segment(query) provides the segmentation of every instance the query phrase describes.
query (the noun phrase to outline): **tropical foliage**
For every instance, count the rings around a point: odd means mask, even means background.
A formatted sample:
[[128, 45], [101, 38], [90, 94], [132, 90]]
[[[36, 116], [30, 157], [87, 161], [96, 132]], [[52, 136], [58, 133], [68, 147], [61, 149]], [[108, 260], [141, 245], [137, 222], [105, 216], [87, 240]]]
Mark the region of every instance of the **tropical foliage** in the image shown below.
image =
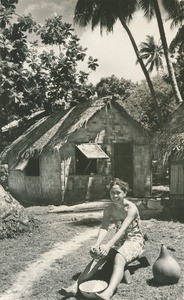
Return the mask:
[[[169, 49], [167, 41], [163, 23], [163, 20], [160, 7], [158, 0], [139, 0], [139, 4], [144, 13], [144, 16], [150, 21], [155, 15], [157, 22], [159, 31], [163, 49], [166, 62], [168, 70], [169, 76], [173, 91], [174, 94], [177, 102], [179, 103], [183, 101], [179, 90], [174, 70], [170, 57]], [[161, 4], [167, 13], [168, 17], [168, 19], [171, 19], [175, 24], [179, 23], [175, 20], [179, 14], [180, 17], [180, 22], [182, 17], [181, 11], [183, 8], [183, 1], [179, 0], [160, 0]]]
[[168, 18], [171, 22], [171, 28], [175, 26], [179, 27], [182, 26], [184, 19], [184, 2], [183, 0], [177, 1], [176, 0], [177, 5], [176, 8], [173, 9], [173, 1], [169, 0], [171, 1], [168, 1], [168, 3], [171, 7], [171, 9], [169, 9], [169, 13]]
[[142, 42], [140, 45], [140, 52], [142, 59], [146, 61], [146, 63], [145, 64], [148, 69], [149, 72], [152, 72], [155, 68], [157, 72], [158, 71], [161, 69], [163, 69], [163, 49], [161, 44], [157, 44], [155, 41], [154, 37], [152, 36], [147, 35], [146, 40], [146, 42]]
[[174, 52], [177, 47], [178, 49], [179, 50], [177, 51], [182, 52], [184, 45], [184, 25], [182, 25], [178, 30], [178, 31], [175, 37], [172, 41], [170, 45], [170, 51], [173, 52]]
[[141, 67], [147, 82], [155, 109], [160, 126], [162, 126], [162, 117], [161, 110], [158, 104], [158, 100], [149, 74], [139, 52], [137, 45], [128, 25], [137, 9], [138, 9], [138, 1], [134, 0], [115, 0], [113, 1], [109, 0], [103, 1], [105, 0], [94, 0], [90, 1], [86, 0], [78, 0], [76, 5], [74, 18], [75, 22], [82, 26], [86, 26], [89, 24], [91, 24], [92, 31], [97, 25], [100, 25], [101, 34], [104, 28], [108, 31], [113, 31], [113, 28], [116, 21], [119, 20], [127, 33], [129, 38], [131, 42], [136, 55], [138, 61]]
[[[181, 102], [182, 98], [179, 90], [174, 71], [170, 58], [162, 17], [160, 7], [158, 0], [127, 0], [105, 1], [103, 0], [99, 1], [95, 0], [91, 1], [85, 0], [78, 0], [75, 11], [75, 21], [81, 26], [87, 26], [90, 22], [92, 30], [98, 25], [100, 25], [101, 33], [104, 28], [108, 31], [112, 31], [115, 23], [118, 18], [126, 31], [131, 41], [139, 63], [143, 71], [149, 87], [152, 98], [152, 101], [155, 108], [160, 125], [162, 125], [162, 116], [156, 95], [154, 87], [142, 59], [141, 55], [138, 51], [137, 45], [128, 25], [137, 10], [141, 10], [144, 12], [144, 16], [150, 21], [155, 15], [156, 17], [164, 54], [173, 91], [177, 102]], [[183, 1], [177, 0], [162, 0], [161, 3], [167, 13], [167, 18], [172, 20], [176, 25], [183, 20], [183, 14], [180, 12], [183, 7]], [[154, 65], [161, 66], [163, 61], [158, 56], [154, 58]], [[151, 63], [148, 59], [147, 65], [150, 63], [150, 72], [153, 67], [153, 59], [150, 55]], [[161, 46], [159, 50], [161, 52]]]
[[[131, 111], [131, 105], [135, 114], [140, 112], [138, 118], [150, 128], [157, 129], [162, 125], [169, 112], [173, 109], [173, 92], [176, 96], [177, 83], [172, 93], [170, 88], [173, 83], [173, 70], [163, 79], [159, 78], [152, 80], [148, 71], [162, 67], [163, 52], [169, 59], [169, 65], [172, 69], [169, 57], [171, 53], [175, 60], [174, 67], [179, 88], [183, 97], [184, 87], [183, 83], [184, 71], [183, 28], [184, 1], [174, 0], [161, 0], [172, 26], [180, 26], [178, 32], [169, 49], [168, 48], [161, 15], [157, 0], [78, 0], [75, 11], [75, 22], [82, 26], [90, 24], [93, 30], [99, 24], [101, 32], [105, 29], [109, 32], [113, 30], [115, 22], [119, 20], [129, 37], [136, 55], [147, 81], [140, 84], [134, 84], [130, 81], [112, 76], [108, 78], [102, 78], [95, 87], [87, 81], [89, 73], [98, 67], [98, 60], [91, 57], [87, 58], [86, 49], [81, 48], [79, 39], [75, 34], [71, 24], [64, 23], [61, 16], [54, 15], [53, 17], [46, 19], [44, 24], [37, 24], [30, 15], [21, 17], [16, 15], [16, 5], [19, 0], [1, 0], [0, 25], [1, 29], [0, 40], [0, 65], [1, 69], [0, 80], [0, 110], [1, 116], [0, 127], [15, 119], [23, 118], [33, 112], [42, 109], [48, 114], [57, 109], [63, 109], [67, 107], [87, 100], [97, 92], [99, 97], [103, 97], [111, 95], [120, 97]], [[149, 20], [156, 16], [162, 37], [162, 45], [157, 45], [152, 37], [148, 36], [146, 42], [142, 43], [142, 50], [138, 48], [129, 27], [129, 23], [134, 17], [134, 13], [139, 9], [143, 10], [146, 18]], [[82, 61], [85, 70], [80, 70], [79, 65]], [[178, 102], [182, 99], [178, 97]]]
[[169, 48], [171, 55], [174, 60], [174, 66], [178, 83], [178, 85], [183, 99], [184, 95], [184, 80], [183, 82], [184, 74], [184, 23], [183, 25], [184, 17], [184, 1], [180, 1], [180, 9], [176, 11], [173, 11], [170, 17], [171, 21], [172, 20], [171, 24], [171, 28], [175, 26], [179, 27], [178, 28], [176, 35], [172, 41]]
[[112, 76], [104, 78], [101, 79], [96, 85], [95, 89], [99, 97], [113, 96], [111, 97], [113, 98], [126, 99], [126, 98], [130, 96], [130, 95], [133, 91], [136, 85], [131, 80], [127, 80], [123, 78], [120, 79], [113, 75]]
[[[31, 15], [21, 17], [16, 15], [16, 6], [17, 0], [2, 1], [0, 20], [1, 33], [0, 38], [0, 54], [1, 58], [0, 63], [1, 70], [0, 79], [1, 83], [0, 92], [0, 106], [1, 120], [0, 125], [1, 127], [13, 119], [25, 116], [39, 109], [44, 109], [48, 115], [55, 109], [64, 109], [70, 105], [76, 105], [76, 103], [87, 100], [93, 92], [93, 86], [87, 84], [89, 72], [96, 69], [98, 65], [97, 59], [91, 57], [87, 58], [86, 49], [82, 48], [78, 37], [74, 34], [74, 30], [70, 24], [63, 22], [61, 16], [54, 15], [53, 17], [46, 19], [45, 24], [36, 24]], [[84, 70], [80, 70], [78, 66], [79, 62], [85, 62]]]
[[[154, 132], [159, 129], [159, 125], [157, 116], [154, 107], [150, 98], [149, 90], [145, 81], [143, 81], [139, 84], [136, 85], [129, 96], [123, 100], [123, 105], [129, 112], [134, 118], [138, 120], [151, 130]], [[165, 123], [168, 118], [171, 112], [173, 112], [177, 105], [174, 100], [173, 92], [170, 84], [161, 76], [157, 75], [157, 76], [153, 78], [153, 83], [155, 87], [156, 93], [159, 100], [159, 104], [162, 110], [163, 120]]]

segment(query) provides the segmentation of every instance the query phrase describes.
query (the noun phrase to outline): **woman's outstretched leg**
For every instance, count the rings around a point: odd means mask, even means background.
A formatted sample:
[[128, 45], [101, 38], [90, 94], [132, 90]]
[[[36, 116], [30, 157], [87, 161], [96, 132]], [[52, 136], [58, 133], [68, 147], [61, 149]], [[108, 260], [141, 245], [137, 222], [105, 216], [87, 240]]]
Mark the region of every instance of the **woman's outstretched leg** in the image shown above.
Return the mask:
[[105, 257], [103, 258], [98, 260], [94, 260], [94, 259], [88, 264], [83, 272], [82, 272], [77, 281], [76, 280], [73, 284], [66, 288], [61, 288], [60, 293], [65, 296], [73, 296], [77, 294], [79, 284], [92, 278], [100, 267], [106, 262], [107, 258]]
[[99, 299], [110, 300], [113, 295], [115, 291], [122, 279], [124, 274], [124, 269], [126, 262], [126, 261], [120, 253], [117, 253], [115, 257], [113, 272], [110, 280], [109, 285], [105, 291], [101, 293], [98, 293], [96, 294]]
[[81, 283], [90, 279], [94, 276], [100, 267], [106, 262], [107, 258], [108, 257], [104, 257], [98, 260], [93, 259], [86, 267], [84, 271], [81, 274], [78, 279], [78, 284], [82, 284]]

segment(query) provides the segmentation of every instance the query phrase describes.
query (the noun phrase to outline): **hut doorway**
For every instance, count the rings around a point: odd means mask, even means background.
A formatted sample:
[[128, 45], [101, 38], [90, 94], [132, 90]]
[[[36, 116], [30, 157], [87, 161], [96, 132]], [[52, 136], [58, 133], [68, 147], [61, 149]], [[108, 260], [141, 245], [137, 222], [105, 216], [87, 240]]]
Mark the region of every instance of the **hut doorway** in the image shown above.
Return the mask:
[[133, 154], [132, 143], [127, 142], [125, 143], [115, 143], [114, 146], [114, 177], [120, 178], [127, 182], [129, 185], [131, 190], [132, 190], [133, 184]]

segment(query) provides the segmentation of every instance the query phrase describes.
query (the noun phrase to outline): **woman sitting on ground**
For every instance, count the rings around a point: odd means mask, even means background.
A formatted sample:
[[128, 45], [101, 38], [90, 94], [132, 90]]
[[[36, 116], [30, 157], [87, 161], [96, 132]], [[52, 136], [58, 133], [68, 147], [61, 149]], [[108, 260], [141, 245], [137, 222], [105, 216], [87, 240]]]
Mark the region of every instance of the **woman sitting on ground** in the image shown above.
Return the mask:
[[[110, 198], [112, 202], [108, 207], [106, 207], [103, 213], [103, 219], [96, 242], [92, 247], [90, 252], [93, 259], [73, 285], [65, 289], [61, 289], [61, 292], [66, 296], [71, 296], [77, 293], [79, 284], [92, 278], [98, 269], [105, 263], [108, 258], [108, 255], [111, 248], [115, 248], [117, 252], [115, 256], [113, 270], [108, 287], [101, 293], [96, 294], [97, 298], [106, 300], [110, 300], [122, 279], [123, 279], [125, 265], [138, 257], [144, 250], [144, 239], [140, 227], [140, 219], [138, 210], [135, 204], [127, 199], [126, 197], [129, 187], [127, 183], [117, 178], [115, 178], [110, 184]], [[107, 243], [103, 244], [104, 239], [107, 235], [108, 229], [112, 220], [116, 226], [116, 232], [112, 238]]]

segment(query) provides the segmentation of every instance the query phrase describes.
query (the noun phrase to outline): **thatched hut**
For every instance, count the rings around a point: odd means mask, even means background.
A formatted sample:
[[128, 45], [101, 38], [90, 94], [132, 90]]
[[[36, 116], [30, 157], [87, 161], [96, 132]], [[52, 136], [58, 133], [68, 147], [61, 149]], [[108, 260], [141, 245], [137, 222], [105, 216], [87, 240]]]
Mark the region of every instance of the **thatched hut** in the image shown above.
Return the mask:
[[154, 151], [162, 162], [164, 164], [169, 163], [170, 183], [170, 200], [164, 203], [172, 207], [184, 208], [184, 103], [181, 103], [177, 108], [171, 115], [168, 122], [165, 126], [164, 131], [157, 133], [156, 137], [153, 140], [153, 147]]
[[114, 177], [121, 177], [129, 183], [133, 197], [142, 197], [149, 196], [151, 192], [151, 175], [149, 145], [150, 133], [138, 122], [129, 115], [118, 101], [110, 103], [107, 100], [101, 99], [89, 102], [84, 104], [80, 104], [64, 112], [59, 111], [48, 117], [43, 118], [29, 129], [9, 147], [4, 156], [7, 160], [9, 168], [9, 188], [14, 197], [24, 204], [36, 204], [43, 205], [50, 204], [59, 205], [64, 202], [68, 204], [72, 203], [85, 201], [87, 199], [98, 199], [107, 196], [107, 191], [106, 184]]

